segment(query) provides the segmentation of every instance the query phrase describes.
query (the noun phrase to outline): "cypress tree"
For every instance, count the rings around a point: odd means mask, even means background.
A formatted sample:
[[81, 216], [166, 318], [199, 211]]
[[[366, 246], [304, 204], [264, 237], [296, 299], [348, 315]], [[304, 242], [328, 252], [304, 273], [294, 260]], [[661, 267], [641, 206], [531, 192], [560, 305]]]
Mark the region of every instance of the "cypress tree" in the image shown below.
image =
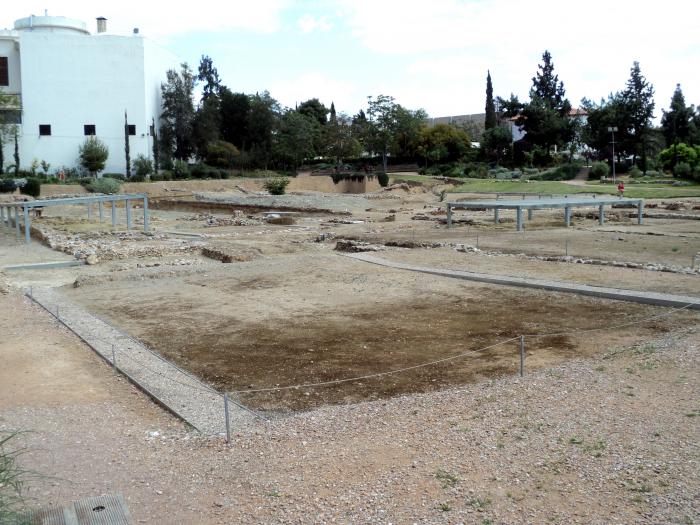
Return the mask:
[[490, 70], [487, 73], [486, 102], [485, 109], [485, 129], [488, 130], [496, 127], [497, 123], [497, 118], [495, 106], [493, 96], [493, 91], [492, 82], [490, 74]]
[[130, 149], [129, 132], [127, 112], [125, 109], [124, 133], [125, 139], [125, 143], [124, 150], [125, 148], [126, 177], [127, 179], [131, 178], [131, 170]]

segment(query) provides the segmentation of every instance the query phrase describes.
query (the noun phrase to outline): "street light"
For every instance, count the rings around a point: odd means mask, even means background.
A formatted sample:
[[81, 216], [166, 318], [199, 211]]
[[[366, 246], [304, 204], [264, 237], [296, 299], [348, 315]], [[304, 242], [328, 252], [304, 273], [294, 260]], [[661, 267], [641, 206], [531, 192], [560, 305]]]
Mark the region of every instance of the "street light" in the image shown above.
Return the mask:
[[614, 148], [615, 144], [614, 137], [614, 133], [618, 131], [618, 127], [608, 127], [608, 132], [612, 133], [612, 167], [613, 185], [616, 181], [615, 158], [615, 150]]

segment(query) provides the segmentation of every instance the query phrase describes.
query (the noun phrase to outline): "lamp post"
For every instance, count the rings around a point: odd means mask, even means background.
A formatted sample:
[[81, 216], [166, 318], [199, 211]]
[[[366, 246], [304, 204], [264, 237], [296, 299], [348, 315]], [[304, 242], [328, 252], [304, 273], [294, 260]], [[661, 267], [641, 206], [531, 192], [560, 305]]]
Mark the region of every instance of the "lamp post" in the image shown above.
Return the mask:
[[615, 148], [614, 133], [618, 131], [618, 127], [608, 127], [608, 132], [612, 133], [612, 169], [613, 185], [616, 181], [616, 177], [615, 158]]

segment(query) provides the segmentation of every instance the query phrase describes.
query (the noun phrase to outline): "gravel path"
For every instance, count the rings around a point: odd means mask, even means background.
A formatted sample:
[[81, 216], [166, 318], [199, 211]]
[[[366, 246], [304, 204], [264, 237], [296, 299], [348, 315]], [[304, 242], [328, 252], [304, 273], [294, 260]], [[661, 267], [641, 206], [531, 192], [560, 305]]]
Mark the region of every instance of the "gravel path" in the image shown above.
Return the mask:
[[541, 289], [552, 291], [574, 293], [602, 298], [679, 308], [686, 308], [700, 310], [700, 301], [697, 297], [641, 291], [635, 291], [585, 285], [581, 284], [566, 282], [479, 273], [465, 271], [433, 268], [412, 265], [388, 260], [365, 253], [348, 253], [343, 255], [353, 259], [388, 267], [455, 278], [502, 285]]
[[[147, 348], [143, 344], [72, 302], [55, 290], [48, 288], [32, 288], [32, 298], [88, 344], [108, 362], [116, 365], [119, 370], [170, 410], [202, 433], [225, 435], [224, 399], [221, 394]], [[234, 428], [250, 423], [254, 417], [253, 413], [232, 401], [229, 405], [229, 419]]]

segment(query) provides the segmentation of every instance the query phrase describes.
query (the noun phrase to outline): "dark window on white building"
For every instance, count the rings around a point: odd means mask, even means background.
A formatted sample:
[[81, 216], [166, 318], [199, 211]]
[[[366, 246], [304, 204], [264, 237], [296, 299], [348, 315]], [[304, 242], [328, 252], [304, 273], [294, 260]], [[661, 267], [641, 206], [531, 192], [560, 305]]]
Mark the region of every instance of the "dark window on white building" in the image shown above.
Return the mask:
[[39, 135], [42, 136], [50, 136], [51, 134], [51, 125], [45, 124], [40, 124], [39, 127]]
[[9, 86], [9, 70], [8, 57], [0, 57], [0, 86]]
[[137, 135], [136, 134], [136, 126], [132, 124], [131, 125], [127, 125], [128, 131], [128, 135], [133, 136]]
[[87, 136], [92, 136], [96, 135], [96, 126], [93, 124], [88, 124], [84, 125], [84, 135]]

